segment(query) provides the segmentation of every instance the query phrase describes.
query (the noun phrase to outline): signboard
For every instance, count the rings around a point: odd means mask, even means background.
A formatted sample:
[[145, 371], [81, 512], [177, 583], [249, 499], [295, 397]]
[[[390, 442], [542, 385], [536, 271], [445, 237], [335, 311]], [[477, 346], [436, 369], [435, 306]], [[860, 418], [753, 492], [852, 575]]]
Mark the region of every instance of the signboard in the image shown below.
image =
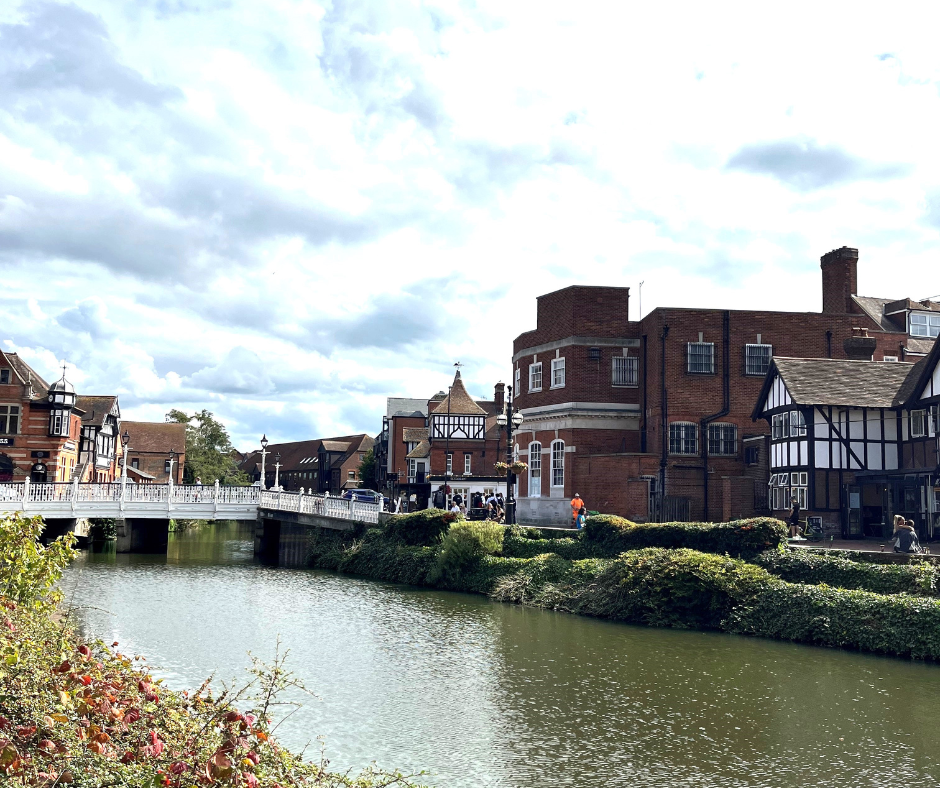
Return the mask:
[[821, 516], [807, 516], [807, 530], [810, 531], [817, 529], [821, 532], [822, 531], [823, 519]]
[[48, 457], [49, 453], [45, 451], [40, 450], [40, 451], [31, 451], [31, 457], [35, 459], [42, 459]]
[[0, 437], [0, 447], [11, 447], [15, 446], [15, 439], [12, 437]]

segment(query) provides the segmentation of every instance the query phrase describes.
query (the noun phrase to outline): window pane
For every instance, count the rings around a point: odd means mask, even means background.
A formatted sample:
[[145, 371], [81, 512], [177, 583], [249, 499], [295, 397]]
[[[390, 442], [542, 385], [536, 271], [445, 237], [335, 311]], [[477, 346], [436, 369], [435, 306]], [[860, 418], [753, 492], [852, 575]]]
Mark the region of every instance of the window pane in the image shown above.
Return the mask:
[[564, 443], [561, 441], [557, 441], [552, 444], [552, 486], [559, 487], [564, 486]]
[[713, 357], [714, 347], [713, 343], [688, 343], [688, 371], [695, 373], [712, 373], [714, 369]]
[[614, 356], [612, 362], [612, 384], [618, 386], [638, 386], [638, 358], [634, 357]]
[[765, 375], [769, 367], [772, 354], [772, 346], [761, 344], [749, 344], [745, 346], [746, 358], [746, 375]]

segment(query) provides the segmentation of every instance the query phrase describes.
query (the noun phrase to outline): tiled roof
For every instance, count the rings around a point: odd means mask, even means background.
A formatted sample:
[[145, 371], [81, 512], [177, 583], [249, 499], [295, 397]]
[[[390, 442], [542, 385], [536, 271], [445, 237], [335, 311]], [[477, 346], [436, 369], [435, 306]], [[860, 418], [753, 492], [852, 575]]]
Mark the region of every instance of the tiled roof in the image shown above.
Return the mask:
[[907, 339], [906, 346], [907, 350], [912, 353], [923, 354], [925, 355], [931, 352], [936, 340], [927, 338], [912, 338]]
[[884, 316], [884, 310], [885, 305], [893, 302], [892, 299], [858, 296], [852, 296], [853, 300], [863, 311], [867, 315], [879, 325], [883, 331], [894, 332], [898, 332], [899, 328]]
[[143, 471], [139, 469], [129, 465], [127, 471], [128, 476], [136, 476], [143, 479], [150, 480], [154, 480], [156, 477]]
[[427, 440], [429, 436], [428, 429], [416, 427], [414, 428], [405, 428], [403, 431], [403, 440], [406, 442], [419, 442], [423, 440]]
[[915, 395], [919, 378], [928, 362], [928, 358], [920, 358], [912, 367], [898, 391], [895, 398], [895, 406], [903, 405], [908, 399]]
[[185, 453], [185, 424], [179, 423], [121, 421], [121, 433], [127, 432], [129, 436], [129, 448], [131, 453], [138, 452], [167, 453], [172, 450], [178, 454]]
[[4, 358], [14, 372], [21, 380], [24, 384], [31, 381], [33, 389], [40, 397], [47, 395], [49, 384], [29, 365], [16, 353], [0, 351], [0, 355]]
[[477, 404], [470, 396], [465, 388], [458, 369], [449, 394], [434, 408], [433, 413], [439, 414], [446, 413], [465, 415], [486, 415], [486, 411]]
[[349, 449], [350, 443], [337, 440], [324, 440], [321, 445], [324, 451], [333, 452], [345, 452]]
[[773, 363], [784, 382], [793, 400], [799, 405], [829, 405], [855, 407], [888, 408], [893, 407], [900, 389], [915, 365], [909, 363], [822, 359], [803, 359], [775, 357]]
[[427, 415], [427, 400], [421, 399], [394, 397], [389, 397], [387, 400], [387, 411], [386, 416], [403, 415], [410, 415], [418, 411], [421, 415]]
[[430, 444], [428, 440], [422, 440], [413, 450], [406, 455], [406, 459], [418, 459], [428, 457], [430, 453]]
[[92, 424], [98, 426], [103, 425], [107, 417], [115, 407], [117, 402], [117, 396], [81, 395], [77, 397], [75, 408], [83, 412], [82, 420], [83, 424]]

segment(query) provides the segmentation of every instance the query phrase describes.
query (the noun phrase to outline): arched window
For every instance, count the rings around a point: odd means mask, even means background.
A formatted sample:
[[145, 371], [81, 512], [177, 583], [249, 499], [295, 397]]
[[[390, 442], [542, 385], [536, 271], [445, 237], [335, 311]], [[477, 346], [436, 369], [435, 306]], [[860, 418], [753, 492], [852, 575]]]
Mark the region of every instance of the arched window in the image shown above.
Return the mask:
[[540, 497], [541, 493], [541, 453], [542, 449], [541, 444], [537, 442], [529, 443], [529, 484], [528, 491], [529, 497]]
[[565, 445], [563, 440], [556, 440], [551, 445], [551, 487], [564, 487], [564, 461]]

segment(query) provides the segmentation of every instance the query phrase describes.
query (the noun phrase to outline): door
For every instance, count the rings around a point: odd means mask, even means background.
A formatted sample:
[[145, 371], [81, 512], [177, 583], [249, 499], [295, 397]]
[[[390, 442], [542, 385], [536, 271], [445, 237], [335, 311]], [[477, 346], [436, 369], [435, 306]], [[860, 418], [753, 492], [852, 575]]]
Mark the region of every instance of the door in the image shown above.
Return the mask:
[[846, 497], [845, 501], [844, 538], [853, 539], [863, 538], [861, 510], [861, 491], [858, 485], [846, 485], [844, 489]]

